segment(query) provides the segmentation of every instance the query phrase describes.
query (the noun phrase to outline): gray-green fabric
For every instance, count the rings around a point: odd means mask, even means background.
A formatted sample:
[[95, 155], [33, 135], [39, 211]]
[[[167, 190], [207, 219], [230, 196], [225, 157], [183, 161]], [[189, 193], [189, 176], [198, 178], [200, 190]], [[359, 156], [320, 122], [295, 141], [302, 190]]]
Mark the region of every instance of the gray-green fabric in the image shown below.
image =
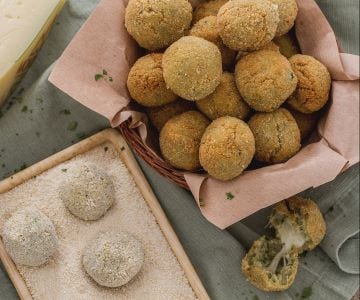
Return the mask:
[[[294, 285], [285, 293], [263, 293], [248, 284], [240, 271], [240, 262], [246, 250], [259, 235], [263, 234], [270, 209], [265, 209], [246, 219], [232, 226], [226, 231], [221, 231], [203, 218], [189, 193], [161, 177], [143, 162], [139, 160], [144, 171], [212, 299], [230, 300], [235, 299], [261, 299], [300, 299], [304, 288], [312, 287], [311, 299], [350, 299], [359, 286], [359, 169], [356, 165], [332, 182], [318, 188], [304, 192], [305, 195], [316, 199], [326, 218], [328, 226], [328, 233], [321, 246], [300, 259], [300, 269]], [[36, 61], [18, 88], [2, 109], [0, 116], [0, 178], [43, 159], [75, 142], [108, 126], [107, 120], [83, 107], [59, 91], [46, 81], [53, 64], [98, 2], [98, 0], [70, 0], [59, 17], [49, 37]], [[359, 54], [359, 2], [355, 0], [318, 0], [320, 5], [334, 28], [344, 50], [350, 53]], [[17, 299], [16, 293], [4, 271], [0, 269], [0, 300]]]

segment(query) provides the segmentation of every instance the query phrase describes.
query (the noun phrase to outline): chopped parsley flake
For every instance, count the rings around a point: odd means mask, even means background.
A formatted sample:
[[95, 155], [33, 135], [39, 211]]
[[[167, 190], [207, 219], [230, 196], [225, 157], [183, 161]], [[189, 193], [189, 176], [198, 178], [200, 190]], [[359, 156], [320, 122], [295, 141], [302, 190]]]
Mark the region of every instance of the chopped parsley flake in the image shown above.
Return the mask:
[[301, 295], [301, 299], [307, 299], [311, 297], [312, 293], [312, 287], [308, 287], [304, 288]]
[[67, 172], [67, 169], [61, 169], [62, 172]]
[[102, 74], [104, 75], [108, 75], [108, 72], [104, 69], [103, 68]]
[[78, 125], [79, 124], [75, 121], [73, 121], [69, 123], [67, 129], [67, 130], [71, 131], [75, 131], [77, 129]]
[[60, 114], [69, 115], [71, 114], [70, 110], [66, 109], [64, 109], [60, 111]]
[[95, 81], [98, 81], [104, 77], [104, 75], [102, 74], [95, 74]]
[[227, 200], [231, 200], [234, 199], [234, 195], [230, 192], [229, 192], [227, 193], [226, 194]]
[[21, 111], [22, 112], [27, 112], [28, 111], [28, 107], [26, 105], [24, 106], [23, 107]]

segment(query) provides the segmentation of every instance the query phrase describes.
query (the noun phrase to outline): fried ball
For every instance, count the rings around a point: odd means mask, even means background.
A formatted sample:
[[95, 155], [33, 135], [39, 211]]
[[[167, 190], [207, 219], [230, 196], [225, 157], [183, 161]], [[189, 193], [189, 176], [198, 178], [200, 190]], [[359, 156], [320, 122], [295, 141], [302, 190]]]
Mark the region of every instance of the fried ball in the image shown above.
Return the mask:
[[251, 51], [260, 49], [268, 43], [274, 38], [279, 21], [279, 17], [277, 7], [267, 0], [231, 0], [221, 7], [217, 16], [218, 20], [218, 24], [221, 36], [225, 45], [234, 50], [243, 51]]
[[253, 134], [246, 123], [234, 117], [225, 116], [213, 121], [206, 130], [201, 140], [199, 155], [201, 165], [210, 175], [219, 180], [225, 181], [230, 180], [240, 175], [248, 166], [251, 162], [255, 152], [255, 143]]
[[279, 291], [283, 291], [289, 288], [293, 283], [297, 273], [299, 262], [296, 247], [289, 245], [284, 245], [280, 239], [273, 239], [263, 236], [255, 241], [250, 249], [242, 261], [241, 267], [244, 274], [251, 284], [261, 290], [269, 292]]
[[229, 69], [233, 65], [236, 55], [236, 51], [232, 50], [225, 46], [219, 34], [217, 23], [217, 16], [209, 16], [202, 19], [195, 24], [190, 31], [189, 35], [198, 37], [203, 38], [208, 41], [214, 43], [219, 49], [221, 53], [222, 57], [223, 69]]
[[260, 50], [251, 53], [242, 58], [237, 64], [235, 70], [236, 83], [240, 93], [249, 106], [258, 111], [263, 112], [270, 112], [275, 110], [280, 107], [295, 90], [297, 85], [297, 77], [291, 68], [289, 61], [282, 55], [275, 51], [267, 50]]
[[[280, 51], [279, 46], [272, 41], [271, 41], [262, 48], [259, 50], [269, 50], [274, 51], [278, 53], [280, 53]], [[240, 59], [244, 57], [250, 53], [252, 52], [243, 52], [239, 51], [237, 55], [235, 60], [236, 62], [237, 63]]]
[[54, 225], [48, 217], [36, 208], [28, 207], [17, 211], [5, 222], [2, 235], [5, 248], [7, 252], [11, 257], [15, 263], [28, 266], [39, 266], [47, 262], [56, 251], [58, 246], [58, 240], [56, 234]]
[[127, 232], [102, 232], [87, 245], [82, 258], [83, 266], [90, 277], [96, 281], [99, 285], [112, 288], [123, 286], [136, 276], [141, 269], [144, 261], [144, 251], [141, 242]]
[[298, 78], [298, 84], [295, 93], [291, 95], [287, 102], [293, 109], [303, 113], [312, 113], [318, 111], [325, 106], [329, 98], [329, 94], [331, 86], [331, 77], [329, 72], [323, 64], [311, 56], [297, 54], [289, 59], [293, 70]]
[[295, 120], [289, 111], [283, 108], [281, 108], [271, 113], [257, 113], [252, 117], [248, 123], [255, 137], [256, 149], [255, 158], [260, 161], [270, 163], [278, 163], [285, 162], [296, 154], [299, 150], [301, 146], [300, 142], [301, 140], [299, 128]]
[[183, 36], [185, 32], [190, 26], [192, 18], [192, 5], [186, 0], [179, 0], [175, 1], [167, 0], [129, 0], [125, 14], [125, 26], [130, 35], [135, 39], [140, 46], [149, 50], [156, 50], [164, 48], [168, 46]]
[[180, 169], [191, 171], [200, 167], [199, 156], [199, 150], [201, 138], [210, 122], [206, 117], [199, 112], [195, 111], [189, 111], [176, 116], [170, 119], [163, 127], [160, 133], [160, 139], [159, 137], [161, 151], [166, 161], [174, 167]]
[[68, 210], [74, 215], [85, 221], [92, 221], [97, 220], [103, 216], [108, 211], [115, 201], [115, 191], [113, 183], [111, 179], [107, 173], [93, 164], [84, 164], [79, 168], [71, 172], [70, 176], [59, 185], [59, 196]]
[[292, 115], [296, 121], [297, 124], [300, 130], [301, 138], [302, 140], [308, 137], [314, 130], [316, 126], [319, 117], [319, 113], [305, 114], [301, 113], [294, 110], [289, 110]]
[[219, 85], [214, 92], [205, 98], [195, 102], [199, 110], [206, 115], [209, 119], [214, 120], [221, 117], [226, 116], [232, 116], [244, 120], [249, 116], [251, 110], [247, 104], [242, 99], [236, 86], [235, 78], [233, 74], [226, 72], [224, 72], [222, 76], [221, 81]]
[[276, 36], [280, 36], [285, 34], [290, 31], [290, 30], [294, 25], [296, 17], [297, 17], [298, 9], [297, 5], [296, 0], [270, 0], [272, 3], [278, 6], [279, 20], [280, 20], [277, 28], [276, 35]]
[[295, 196], [276, 204], [270, 217], [270, 224], [276, 231], [277, 237], [284, 241], [284, 236], [291, 236], [301, 242], [298, 243], [297, 248], [299, 253], [306, 251], [312, 250], [320, 244], [326, 233], [326, 224], [322, 214], [315, 202], [310, 199], [306, 199], [298, 196]]
[[279, 48], [281, 54], [288, 58], [300, 53], [300, 50], [295, 36], [296, 35], [291, 32], [290, 32], [286, 34], [275, 38], [273, 41]]
[[176, 100], [177, 96], [167, 87], [163, 77], [162, 62], [163, 54], [157, 53], [158, 54], [152, 53], [138, 59], [130, 70], [127, 81], [127, 86], [130, 94], [133, 99], [140, 104], [147, 107], [155, 107], [167, 104]]
[[163, 72], [166, 84], [173, 92], [184, 99], [196, 101], [204, 98], [213, 92], [220, 83], [222, 72], [222, 63], [221, 54], [218, 48], [212, 43], [201, 38], [192, 36], [188, 36], [182, 38], [170, 46], [165, 52], [163, 58]]
[[173, 117], [187, 111], [193, 110], [196, 108], [194, 104], [194, 102], [183, 100], [180, 100], [176, 101], [160, 107], [150, 108], [146, 109], [150, 120], [157, 130], [160, 131], [167, 121]]
[[217, 16], [219, 10], [224, 4], [228, 2], [228, 0], [210, 0], [199, 4], [195, 9], [193, 15], [193, 22], [194, 24], [200, 20], [208, 16]]

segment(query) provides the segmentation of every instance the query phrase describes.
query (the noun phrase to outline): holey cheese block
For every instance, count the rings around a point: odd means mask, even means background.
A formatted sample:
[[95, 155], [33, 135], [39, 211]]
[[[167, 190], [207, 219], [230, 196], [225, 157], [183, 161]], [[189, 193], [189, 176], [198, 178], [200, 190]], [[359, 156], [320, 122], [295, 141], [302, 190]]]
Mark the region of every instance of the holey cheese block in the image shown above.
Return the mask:
[[0, 107], [15, 85], [22, 77], [31, 65], [47, 36], [57, 15], [62, 8], [66, 0], [0, 0]]

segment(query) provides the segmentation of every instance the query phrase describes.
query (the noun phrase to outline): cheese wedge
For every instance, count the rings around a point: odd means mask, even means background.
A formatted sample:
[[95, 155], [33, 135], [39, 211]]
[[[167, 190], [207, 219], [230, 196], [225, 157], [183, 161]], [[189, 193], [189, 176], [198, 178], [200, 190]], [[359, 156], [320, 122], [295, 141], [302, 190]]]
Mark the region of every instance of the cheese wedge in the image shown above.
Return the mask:
[[34, 60], [49, 32], [53, 24], [56, 17], [61, 10], [66, 0], [0, 0], [0, 107], [15, 85], [22, 77], [26, 72]]

